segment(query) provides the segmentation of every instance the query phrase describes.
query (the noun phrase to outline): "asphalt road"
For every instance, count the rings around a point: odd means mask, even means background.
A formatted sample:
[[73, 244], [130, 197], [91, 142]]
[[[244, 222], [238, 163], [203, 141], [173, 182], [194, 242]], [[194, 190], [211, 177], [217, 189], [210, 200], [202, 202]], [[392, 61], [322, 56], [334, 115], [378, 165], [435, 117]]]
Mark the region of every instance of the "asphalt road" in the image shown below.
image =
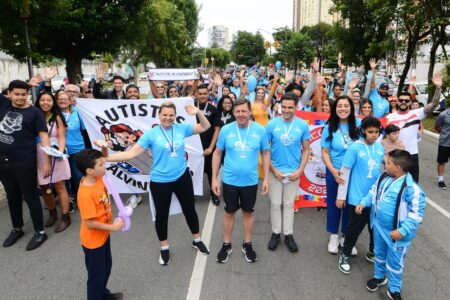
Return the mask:
[[[274, 253], [266, 249], [271, 232], [269, 211], [270, 205], [267, 195], [257, 199], [253, 242], [259, 258], [258, 263], [250, 264], [246, 262], [240, 249], [242, 241], [242, 227], [239, 215], [233, 238], [233, 252], [229, 261], [220, 265], [214, 260], [221, 245], [222, 231], [223, 203], [219, 208], [210, 207], [206, 197], [197, 197], [197, 209], [205, 239], [209, 240], [207, 232], [211, 230], [210, 247], [211, 253], [208, 257], [201, 256], [196, 260], [197, 253], [191, 246], [190, 234], [182, 215], [172, 216], [169, 222], [169, 238], [171, 250], [171, 262], [166, 268], [158, 265], [159, 245], [149, 211], [148, 200], [136, 208], [132, 220], [132, 228], [128, 233], [112, 233], [113, 270], [109, 283], [110, 290], [123, 292], [126, 299], [186, 299], [189, 292], [189, 299], [216, 299], [387, 299], [385, 287], [374, 293], [366, 292], [365, 281], [372, 276], [372, 265], [366, 262], [364, 258], [368, 243], [368, 233], [364, 232], [357, 244], [358, 256], [352, 259], [352, 274], [344, 275], [338, 270], [338, 256], [327, 253], [328, 235], [325, 230], [326, 210], [305, 209], [296, 214], [294, 233], [300, 249], [299, 253], [290, 254], [284, 244]], [[48, 230], [49, 240], [40, 248], [30, 253], [24, 250], [32, 234], [32, 227], [28, 216], [28, 209], [24, 207], [26, 223], [24, 229], [27, 235], [11, 248], [0, 248], [0, 299], [85, 299], [86, 275], [83, 252], [79, 243], [79, 213], [72, 214], [72, 226], [62, 233], [56, 234]], [[403, 298], [408, 299], [450, 299], [450, 219], [431, 205], [427, 205], [424, 221], [406, 259]], [[449, 213], [450, 209], [449, 191], [438, 190], [436, 179], [436, 165], [437, 141], [427, 137], [420, 144], [421, 183], [428, 197]], [[2, 202], [0, 206], [0, 237], [6, 237], [10, 229], [10, 220], [6, 203]], [[447, 181], [450, 185], [450, 172], [448, 167], [446, 174]], [[204, 228], [205, 217], [209, 225]]]

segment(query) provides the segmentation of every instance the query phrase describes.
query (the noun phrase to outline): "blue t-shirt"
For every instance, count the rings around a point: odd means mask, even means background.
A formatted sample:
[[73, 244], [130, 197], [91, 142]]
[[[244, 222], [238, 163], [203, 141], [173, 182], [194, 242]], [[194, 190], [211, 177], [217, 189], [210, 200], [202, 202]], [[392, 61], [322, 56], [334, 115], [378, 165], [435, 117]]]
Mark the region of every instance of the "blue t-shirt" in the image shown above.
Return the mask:
[[336, 131], [332, 133], [333, 138], [332, 141], [327, 140], [329, 133], [329, 125], [324, 125], [321, 138], [321, 144], [320, 142], [321, 147], [329, 150], [330, 156], [331, 161], [334, 168], [339, 170], [341, 168], [344, 155], [350, 145], [354, 142], [351, 138], [349, 134], [349, 127], [348, 123], [344, 124], [340, 124], [340, 127]]
[[85, 149], [85, 145], [83, 137], [80, 131], [85, 129], [85, 126], [75, 106], [71, 106], [72, 113], [62, 113], [65, 119], [68, 126], [66, 132], [66, 144], [67, 150], [69, 155], [77, 153], [84, 149]]
[[[258, 184], [258, 156], [259, 152], [269, 149], [268, 139], [264, 127], [256, 122], [251, 122], [249, 128], [238, 128], [236, 121], [222, 127], [219, 134], [218, 140], [216, 145], [222, 152], [225, 151], [224, 165], [222, 175], [222, 179], [224, 183], [236, 186], [251, 186]], [[241, 138], [239, 140], [238, 129]]]
[[[173, 124], [171, 129], [164, 129], [160, 126], [155, 127], [145, 132], [136, 144], [140, 145], [144, 150], [152, 149], [153, 163], [150, 176], [152, 182], [171, 182], [175, 181], [185, 173], [187, 166], [185, 156], [185, 138], [193, 135], [193, 124]], [[172, 155], [171, 145], [173, 145], [176, 155], [174, 158]]]
[[[381, 169], [384, 156], [384, 149], [381, 143], [377, 142], [371, 145], [367, 145], [362, 139], [353, 143], [348, 149], [345, 154], [342, 166], [351, 169], [351, 173], [349, 183], [347, 201], [348, 204], [356, 206], [360, 203], [360, 200], [368, 194], [372, 186], [381, 174]], [[374, 162], [369, 163], [370, 159]]]
[[373, 106], [373, 116], [377, 118], [380, 118], [389, 113], [390, 105], [388, 101], [385, 98], [381, 97], [377, 89], [375, 88], [369, 93], [369, 98], [372, 102]]
[[288, 123], [284, 123], [282, 115], [268, 122], [266, 129], [266, 133], [271, 146], [270, 150], [272, 165], [282, 173], [291, 173], [295, 171], [299, 168], [301, 161], [301, 150], [302, 142], [310, 138], [309, 128], [306, 122], [299, 118], [294, 117], [292, 122]]

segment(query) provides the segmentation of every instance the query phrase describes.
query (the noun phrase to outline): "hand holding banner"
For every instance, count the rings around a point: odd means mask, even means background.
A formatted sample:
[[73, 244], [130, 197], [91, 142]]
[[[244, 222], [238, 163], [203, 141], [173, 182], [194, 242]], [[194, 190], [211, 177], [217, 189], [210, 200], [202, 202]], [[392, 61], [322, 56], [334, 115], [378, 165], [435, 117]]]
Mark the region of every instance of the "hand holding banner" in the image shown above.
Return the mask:
[[148, 73], [148, 79], [154, 81], [166, 81], [187, 80], [194, 80], [198, 79], [198, 73], [197, 69], [151, 69]]

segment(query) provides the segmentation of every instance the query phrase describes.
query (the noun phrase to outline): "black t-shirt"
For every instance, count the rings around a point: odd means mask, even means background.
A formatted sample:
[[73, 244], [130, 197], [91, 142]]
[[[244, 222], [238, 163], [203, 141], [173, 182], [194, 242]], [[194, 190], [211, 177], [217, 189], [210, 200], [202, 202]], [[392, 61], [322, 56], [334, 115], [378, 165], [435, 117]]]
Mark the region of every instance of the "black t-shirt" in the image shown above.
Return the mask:
[[236, 120], [232, 112], [227, 112], [229, 113], [223, 112], [218, 114], [220, 114], [221, 123], [220, 121], [220, 127], [224, 127], [223, 126], [233, 122], [236, 121]]
[[36, 137], [40, 131], [47, 132], [48, 130], [45, 121], [44, 114], [37, 108], [33, 106], [25, 108], [19, 108], [13, 107], [9, 99], [1, 95], [0, 100], [0, 155], [13, 161], [36, 161]]
[[[214, 134], [215, 128], [216, 127], [220, 127], [220, 115], [216, 107], [209, 103], [205, 104], [200, 104], [197, 102], [196, 104], [206, 117], [211, 125], [209, 129], [206, 131], [200, 134], [201, 144], [202, 142], [203, 149], [205, 149], [209, 147]], [[197, 122], [199, 122], [198, 117], [197, 118]]]

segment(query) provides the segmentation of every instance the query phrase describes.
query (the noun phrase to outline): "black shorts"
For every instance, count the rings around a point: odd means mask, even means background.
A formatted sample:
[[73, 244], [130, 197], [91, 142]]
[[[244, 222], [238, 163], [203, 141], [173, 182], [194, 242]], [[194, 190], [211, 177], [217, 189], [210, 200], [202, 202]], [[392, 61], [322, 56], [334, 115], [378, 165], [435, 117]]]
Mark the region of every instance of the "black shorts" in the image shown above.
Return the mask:
[[227, 213], [232, 213], [236, 212], [240, 208], [246, 212], [253, 212], [256, 201], [258, 185], [240, 187], [223, 183], [223, 197], [225, 204], [224, 208]]
[[438, 150], [437, 163], [441, 164], [443, 163], [447, 163], [450, 157], [450, 147], [440, 146], [439, 144]]

